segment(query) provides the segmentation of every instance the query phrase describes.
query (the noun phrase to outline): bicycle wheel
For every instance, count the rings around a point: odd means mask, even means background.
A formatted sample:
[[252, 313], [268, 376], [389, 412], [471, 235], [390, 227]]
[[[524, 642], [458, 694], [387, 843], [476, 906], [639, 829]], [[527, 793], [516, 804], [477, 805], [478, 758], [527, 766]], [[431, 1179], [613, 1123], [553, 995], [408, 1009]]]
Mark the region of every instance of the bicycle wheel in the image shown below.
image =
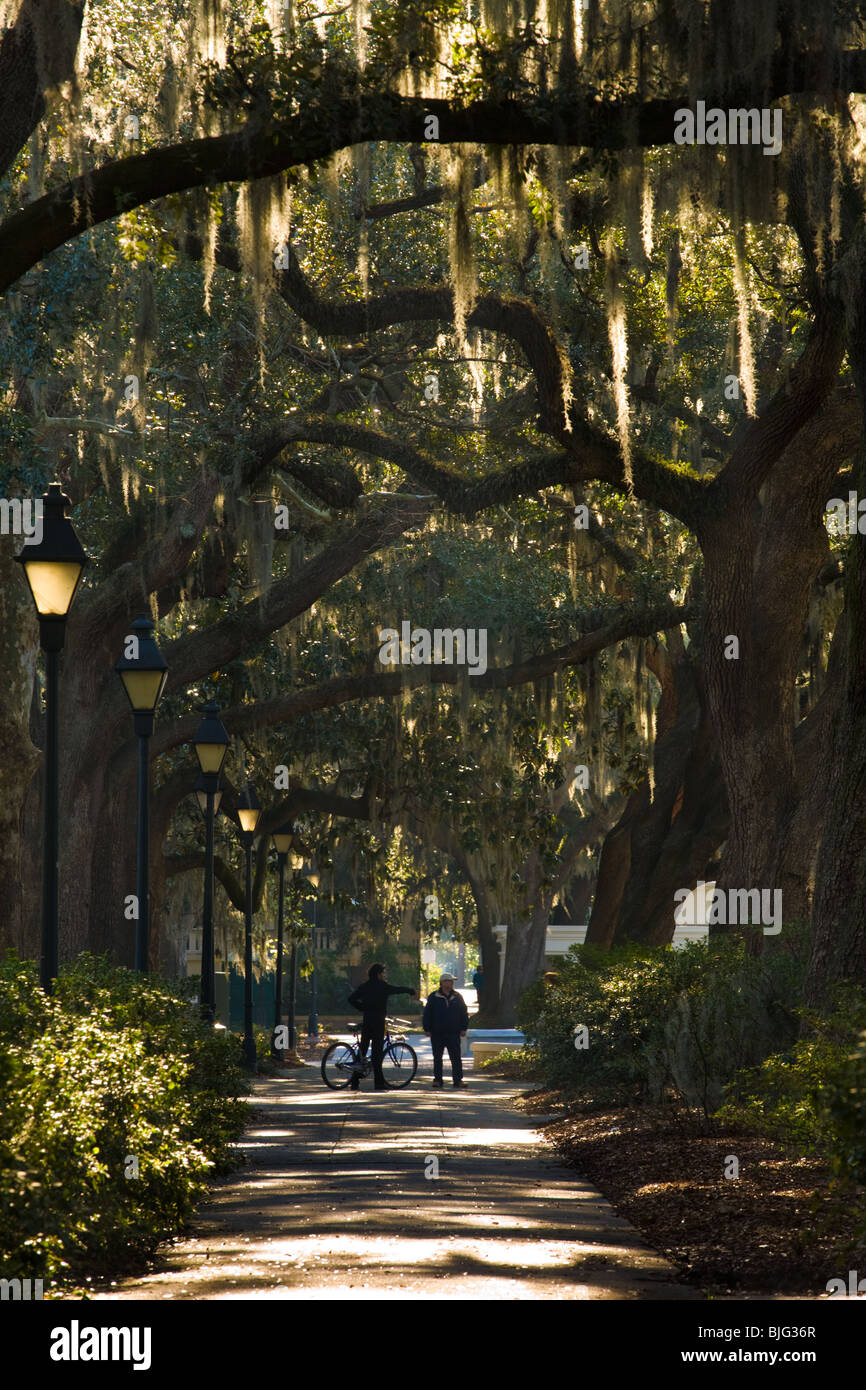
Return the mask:
[[324, 1054], [321, 1065], [321, 1073], [324, 1081], [332, 1089], [343, 1089], [349, 1084], [358, 1056], [356, 1048], [348, 1044], [338, 1042], [331, 1045]]
[[416, 1053], [411, 1046], [403, 1042], [394, 1042], [385, 1051], [383, 1061], [383, 1076], [388, 1087], [394, 1089], [399, 1089], [408, 1085], [416, 1074], [418, 1062]]

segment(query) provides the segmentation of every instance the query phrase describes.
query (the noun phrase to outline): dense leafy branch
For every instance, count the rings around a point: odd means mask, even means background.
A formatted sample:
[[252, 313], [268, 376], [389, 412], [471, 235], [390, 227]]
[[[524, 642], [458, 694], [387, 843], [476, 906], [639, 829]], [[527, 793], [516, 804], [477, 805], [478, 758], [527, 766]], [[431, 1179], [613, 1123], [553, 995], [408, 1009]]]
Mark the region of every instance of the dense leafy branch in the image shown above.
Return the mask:
[[[252, 118], [232, 132], [153, 149], [109, 163], [55, 189], [8, 218], [0, 228], [0, 293], [6, 290], [50, 252], [90, 228], [151, 200], [195, 187], [267, 177], [324, 159], [344, 148], [369, 141], [416, 144], [423, 139], [427, 117], [438, 118], [440, 143], [480, 143], [492, 146], [545, 145], [606, 150], [667, 145], [673, 142], [676, 112], [689, 104], [687, 91], [663, 100], [629, 96], [604, 100], [591, 90], [570, 89], [533, 94], [533, 100], [476, 100], [463, 105], [451, 100], [404, 97], [392, 91], [365, 92], [347, 77], [342, 95], [329, 83], [328, 104], [313, 101], [290, 120]], [[764, 103], [802, 92], [833, 94], [866, 90], [866, 52], [845, 52], [829, 58], [819, 51], [779, 57], [762, 92]], [[752, 106], [756, 97], [752, 85], [741, 76], [704, 94], [708, 106]]]
[[625, 573], [632, 573], [637, 569], [638, 558], [635, 552], [626, 548], [617, 541], [609, 528], [601, 525], [597, 520], [592, 510], [581, 496], [575, 493], [575, 502], [556, 494], [547, 494], [544, 499], [547, 506], [568, 514], [571, 526], [575, 506], [579, 503], [587, 505], [588, 517], [588, 525], [584, 528], [591, 539], [595, 541], [617, 564]]
[[[555, 438], [573, 461], [567, 472], [564, 458], [548, 464], [554, 471], [547, 476], [534, 465], [521, 465], [468, 487], [409, 445], [375, 432], [322, 420], [308, 427], [316, 433], [294, 436], [337, 443], [391, 459], [456, 509], [470, 514], [488, 505], [557, 482], [604, 481], [623, 491], [627, 485], [620, 451], [613, 440], [581, 417], [575, 404], [570, 410], [567, 428], [564, 411], [564, 365], [557, 342], [539, 311], [528, 300], [491, 293], [478, 296], [466, 326], [502, 334], [519, 345], [534, 373], [541, 428]], [[318, 294], [308, 281], [291, 247], [288, 266], [278, 277], [279, 292], [301, 318], [325, 336], [355, 336], [409, 321], [453, 320], [454, 296], [450, 286], [400, 288], [362, 301], [330, 300]], [[633, 455], [634, 494], [671, 513], [692, 527], [707, 507], [707, 483], [639, 450]], [[286, 425], [287, 434], [298, 426]]]
[[[340, 676], [279, 698], [231, 707], [221, 716], [228, 731], [239, 734], [290, 722], [312, 712], [364, 698], [398, 698], [404, 691], [430, 685], [457, 686], [468, 678], [474, 691], [503, 689], [543, 679], [564, 668], [585, 662], [601, 651], [629, 637], [645, 636], [691, 620], [696, 614], [695, 607], [664, 605], [625, 611], [620, 616], [562, 646], [501, 668], [489, 668], [484, 675], [468, 677], [464, 667], [447, 664], [405, 668], [399, 671], [367, 672], [351, 676]], [[191, 716], [158, 732], [153, 739], [154, 753], [161, 753], [191, 740], [198, 720]]]
[[[162, 526], [157, 543], [151, 534], [143, 508], [136, 518], [137, 527], [134, 542], [128, 532], [105, 558], [108, 577], [93, 590], [85, 594], [74, 610], [70, 622], [99, 633], [101, 638], [114, 638], [122, 625], [128, 622], [132, 610], [148, 611], [150, 594], [160, 590], [183, 573], [201, 540], [201, 535], [212, 515], [214, 501], [221, 483], [215, 475], [204, 473], [194, 482], [187, 497], [181, 499], [173, 509], [167, 522], [161, 517]], [[129, 557], [121, 561], [121, 552]]]
[[272, 633], [305, 611], [329, 588], [373, 552], [389, 545], [406, 531], [422, 523], [430, 512], [430, 501], [396, 493], [391, 496], [376, 499], [377, 505], [294, 574], [288, 575], [271, 585], [261, 597], [251, 601], [211, 626], [190, 632], [167, 646], [165, 652], [169, 668], [168, 689], [181, 689], [233, 660], [254, 655]]

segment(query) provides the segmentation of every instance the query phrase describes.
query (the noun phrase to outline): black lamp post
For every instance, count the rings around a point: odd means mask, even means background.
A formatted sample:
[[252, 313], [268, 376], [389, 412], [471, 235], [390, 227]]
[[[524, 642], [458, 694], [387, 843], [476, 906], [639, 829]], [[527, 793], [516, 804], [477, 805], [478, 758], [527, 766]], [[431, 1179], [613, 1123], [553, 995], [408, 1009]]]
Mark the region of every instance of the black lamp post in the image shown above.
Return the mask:
[[308, 1021], [308, 1031], [310, 1038], [315, 1039], [319, 1036], [319, 1023], [317, 1009], [317, 985], [316, 948], [317, 913], [319, 877], [318, 873], [308, 871], [305, 876], [311, 885], [316, 891], [313, 902], [312, 953], [311, 993], [310, 1010]]
[[200, 1007], [202, 1019], [212, 1024], [215, 1018], [215, 952], [213, 922], [214, 882], [214, 834], [215, 818], [219, 811], [223, 793], [218, 784], [219, 774], [215, 774], [216, 790], [209, 789], [209, 781], [215, 775], [200, 773], [196, 780], [194, 792], [206, 829], [205, 880], [203, 912]]
[[229, 744], [229, 737], [219, 718], [219, 707], [212, 702], [203, 707], [204, 717], [195, 735], [194, 744], [201, 771], [196, 787], [196, 795], [206, 823], [206, 844], [201, 975], [201, 1013], [206, 1021], [213, 1022], [215, 1013], [213, 906], [214, 890], [214, 820], [223, 793], [219, 790], [219, 776]]
[[291, 946], [289, 966], [289, 993], [287, 1017], [289, 1049], [294, 1053], [297, 1048], [296, 1012], [297, 950], [297, 943], [293, 937]]
[[[297, 980], [297, 943], [293, 936], [290, 957], [289, 967], [290, 981], [288, 1007], [288, 1022], [289, 1044], [291, 1051], [297, 1050], [296, 1008]], [[299, 870], [303, 869], [304, 858], [300, 855], [292, 852], [291, 859], [292, 868]]]
[[[194, 793], [203, 818], [207, 816], [208, 788], [205, 774], [200, 773], [196, 780]], [[213, 805], [214, 815], [218, 814], [223, 794], [222, 789], [218, 787], [213, 794]]]
[[[283, 948], [285, 868], [293, 836], [293, 829], [291, 825], [284, 825], [272, 835], [274, 847], [277, 851], [279, 876], [278, 899], [277, 959], [276, 966], [274, 1029], [272, 1040], [272, 1053], [276, 1058], [282, 1050], [276, 1048], [276, 1033], [281, 1024], [282, 1002], [282, 970]], [[290, 1040], [290, 1048], [294, 1048], [294, 1042]]]
[[44, 823], [41, 957], [40, 962], [40, 982], [46, 993], [52, 993], [58, 969], [59, 829], [58, 762], [59, 732], [58, 721], [59, 656], [64, 644], [66, 618], [78, 588], [87, 557], [65, 512], [71, 504], [58, 483], [52, 483], [43, 497], [42, 538], [26, 542], [16, 560], [21, 563], [40, 620], [40, 645], [45, 654], [46, 672], [46, 724], [44, 778]]
[[163, 692], [167, 677], [167, 665], [153, 637], [154, 623], [146, 616], [133, 621], [131, 634], [126, 638], [124, 653], [114, 667], [121, 679], [134, 715], [134, 728], [139, 740], [137, 882], [138, 912], [135, 948], [135, 970], [146, 974], [148, 966], [149, 920], [149, 740], [153, 732], [155, 708]]
[[252, 847], [256, 828], [261, 812], [261, 806], [252, 783], [248, 781], [244, 791], [238, 800], [236, 809], [244, 843], [246, 866], [245, 901], [245, 969], [244, 992], [244, 1032], [243, 1051], [245, 1064], [252, 1073], [257, 1070], [255, 1041], [253, 1032], [252, 977]]

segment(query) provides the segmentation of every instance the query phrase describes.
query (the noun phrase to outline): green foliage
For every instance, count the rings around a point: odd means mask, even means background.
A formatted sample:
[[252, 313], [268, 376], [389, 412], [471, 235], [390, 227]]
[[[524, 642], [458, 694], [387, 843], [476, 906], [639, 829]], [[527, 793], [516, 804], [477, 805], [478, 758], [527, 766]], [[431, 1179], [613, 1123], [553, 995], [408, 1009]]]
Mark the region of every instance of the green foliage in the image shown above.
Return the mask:
[[[795, 1006], [804, 968], [802, 953], [774, 950], [761, 957], [749, 956], [741, 939], [714, 938], [708, 943], [691, 943], [681, 949], [622, 948], [601, 959], [587, 948], [573, 947], [559, 967], [557, 984], [535, 983], [520, 1002], [519, 1026], [537, 1044], [544, 1080], [578, 1096], [607, 1101], [675, 1101], [708, 1117], [721, 1102], [723, 1085], [742, 1067], [759, 1063], [781, 1040], [793, 1042], [796, 1032]], [[575, 1047], [575, 1031], [582, 1024], [588, 1031], [588, 1047]]]
[[717, 1114], [723, 1121], [744, 1125], [754, 1132], [795, 1143], [804, 1148], [814, 1148], [828, 1136], [826, 1107], [821, 1091], [831, 1076], [836, 1077], [845, 1058], [844, 1048], [826, 1037], [796, 1043], [788, 1052], [771, 1054], [759, 1067], [745, 1069], [726, 1088], [727, 1099]]
[[[254, 1036], [258, 1072], [265, 1075], [275, 1075], [277, 1071], [277, 1066], [271, 1051], [271, 1047], [273, 1036], [273, 1031], [255, 1025], [253, 1030]], [[234, 1034], [233, 1038], [238, 1046], [242, 1040], [240, 1035]]]
[[841, 1180], [852, 1180], [861, 1185], [866, 1185], [866, 1031], [861, 1031], [853, 1051], [847, 1054], [844, 1062], [826, 1087], [826, 1105], [834, 1141], [832, 1163], [835, 1176]]
[[[353, 990], [345, 966], [329, 955], [319, 952], [316, 956], [317, 988], [317, 1006], [320, 1013], [344, 1015], [353, 1021], [361, 1017], [347, 1001]], [[364, 959], [367, 965], [377, 962], [386, 964], [389, 984], [418, 989], [420, 971], [407, 966], [401, 962], [402, 950], [392, 942], [381, 940], [366, 948]], [[298, 1020], [302, 1019], [310, 1009], [312, 995], [310, 978], [302, 975], [298, 982], [297, 997]], [[407, 995], [393, 996], [390, 1002], [390, 1015], [403, 1016], [407, 1012], [415, 1014], [420, 1010], [419, 1001]]]
[[760, 1066], [740, 1072], [726, 1088], [725, 1101], [718, 1114], [721, 1119], [828, 1156], [834, 1176], [840, 1182], [866, 1183], [866, 1030], [866, 998], [861, 991], [849, 990], [827, 1018], [806, 1014], [810, 1035], [798, 1040], [789, 1050], [771, 1055]]
[[[254, 287], [220, 259], [206, 313], [203, 266], [185, 256], [186, 232], [241, 253], [255, 226], [289, 239], [312, 291], [342, 304], [448, 280], [452, 177], [433, 152], [364, 140], [351, 155], [286, 173], [295, 197], [290, 219], [273, 189], [272, 219], [245, 215], [233, 188], [179, 193], [130, 211], [52, 253], [8, 304], [8, 332], [0, 347], [0, 483], [33, 492], [61, 470], [71, 481], [80, 532], [94, 558], [84, 584], [94, 589], [149, 544], [156, 550], [204, 463], [228, 482], [195, 550], [162, 588], [160, 639], [169, 642], [228, 618], [239, 627], [258, 563], [279, 583], [327, 549], [360, 493], [369, 516], [406, 476], [391, 452], [326, 442], [285, 455], [277, 472], [259, 460], [262, 432], [322, 411], [423, 447], [454, 486], [522, 466], [529, 496], [454, 518], [439, 510], [423, 533], [373, 554], [279, 633], [163, 699], [166, 725], [208, 694], [228, 706], [374, 669], [378, 627], [407, 611], [416, 623], [489, 628], [492, 665], [519, 664], [641, 604], [686, 591], [698, 553], [676, 519], [596, 481], [582, 490], [602, 529], [637, 565], [621, 572], [601, 541], [574, 530], [567, 496], [547, 496], [544, 437], [522, 347], [509, 333], [479, 333], [468, 358], [451, 333], [408, 330], [409, 318], [358, 335], [318, 337], [264, 274]], [[573, 748], [600, 773], [592, 791], [615, 820], [618, 800], [642, 781], [649, 752], [641, 718], [658, 697], [627, 643], [598, 657], [588, 674], [566, 669], [535, 687], [406, 689], [402, 701], [357, 701], [256, 730], [245, 751], [256, 779], [284, 760], [300, 785], [359, 792], [371, 779], [412, 795], [412, 870], [389, 880], [388, 825], [348, 830], [313, 812], [302, 829], [317, 856], [351, 837], [359, 863], [343, 870], [362, 913], [382, 912], [390, 929], [409, 897], [419, 917], [439, 826], [454, 834], [496, 921], [540, 920], [577, 837], [590, 837], [589, 799], [569, 792]], [[203, 15], [179, 4], [121, 7], [112, 0], [93, 13], [76, 104], [59, 106], [2, 191], [12, 211], [47, 188], [132, 147], [122, 134], [124, 112], [140, 113], [142, 150], [252, 118], [319, 150], [363, 93], [364, 131], [375, 135], [378, 111], [431, 75], [454, 100], [519, 98], [540, 111], [570, 72], [562, 6], [527, 24], [506, 6], [495, 21], [459, 0], [384, 1], [315, 15], [302, 5], [291, 27], [278, 6], [269, 31], [258, 0], [208, 10], [208, 25], [226, 25], [227, 55], [201, 67]], [[584, 428], [614, 425], [602, 255], [575, 273], [574, 244], [616, 233], [634, 387], [646, 389], [633, 418], [635, 438], [658, 469], [711, 481], [725, 450], [718, 444], [742, 413], [722, 392], [737, 351], [729, 234], [677, 150], [643, 151], [648, 209], [655, 200], [652, 253], [639, 245], [640, 218], [619, 206], [624, 156], [513, 148], [487, 151], [488, 175], [468, 200], [479, 291], [521, 297], [559, 342], [572, 370]], [[807, 323], [796, 238], [790, 228], [750, 229], [745, 243], [752, 272], [752, 313], [769, 324], [756, 364], [763, 394], [785, 381]], [[632, 80], [622, 63], [616, 21], [590, 6], [580, 80], [621, 96]], [[644, 79], [695, 55], [670, 17], [682, 7], [661, 6], [660, 18], [628, 28], [623, 54], [639, 34]], [[443, 183], [447, 200], [376, 219], [372, 236], [363, 210]], [[250, 519], [289, 497], [290, 530], [271, 554]], [[191, 803], [176, 809], [172, 830], [177, 857], [200, 850], [200, 824]], [[320, 1007], [344, 1007], [345, 985], [321, 967]], [[682, 260], [669, 316], [667, 259], [675, 243]], [[141, 376], [141, 403], [131, 411], [122, 394], [129, 371]], [[156, 301], [157, 332], [140, 330], [145, 289]], [[188, 754], [174, 747], [159, 758], [166, 783]], [[417, 463], [412, 485], [428, 493], [433, 476]], [[69, 719], [102, 728], [92, 709], [77, 708]], [[439, 395], [425, 400], [426, 369], [436, 368]], [[221, 852], [237, 869], [240, 848], [229, 834]], [[172, 98], [168, 66], [188, 73]], [[539, 858], [540, 882], [524, 868]]]
[[9, 953], [0, 966], [0, 1173], [0, 1250], [6, 1277], [92, 1277], [130, 1265], [182, 1228], [210, 1175], [233, 1167], [230, 1147], [243, 1128], [242, 1078], [233, 1041], [200, 1022], [194, 1006], [168, 983], [111, 966], [106, 959], [85, 955], [62, 972], [54, 998], [48, 1000], [39, 989], [35, 967]]
[[[351, 1013], [350, 1007], [346, 1002], [351, 989], [344, 967], [336, 962], [332, 957], [322, 952], [317, 952], [315, 964], [317, 1004], [318, 1011], [328, 1013]], [[302, 964], [297, 985], [296, 1004], [299, 1019], [309, 1011], [312, 1003], [312, 980], [310, 970], [311, 962], [309, 957]]]
[[477, 1071], [489, 1072], [506, 1079], [531, 1081], [539, 1079], [542, 1075], [540, 1053], [536, 1047], [522, 1047], [518, 1048], [504, 1048], [498, 1053], [481, 1061]]

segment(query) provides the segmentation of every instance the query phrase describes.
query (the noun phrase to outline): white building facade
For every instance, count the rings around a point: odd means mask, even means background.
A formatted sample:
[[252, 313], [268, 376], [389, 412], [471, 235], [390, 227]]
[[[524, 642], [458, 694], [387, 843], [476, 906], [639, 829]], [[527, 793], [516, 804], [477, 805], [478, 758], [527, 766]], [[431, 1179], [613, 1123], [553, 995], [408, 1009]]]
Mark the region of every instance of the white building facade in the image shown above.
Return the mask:
[[[700, 883], [677, 908], [674, 917], [674, 931], [672, 946], [680, 948], [688, 942], [704, 940], [708, 935], [708, 916], [712, 904], [715, 882]], [[544, 955], [549, 957], [564, 956], [572, 945], [581, 945], [585, 943], [588, 927], [575, 925], [548, 925]], [[504, 974], [505, 955], [508, 925], [498, 925], [493, 929], [499, 951], [500, 987]]]

